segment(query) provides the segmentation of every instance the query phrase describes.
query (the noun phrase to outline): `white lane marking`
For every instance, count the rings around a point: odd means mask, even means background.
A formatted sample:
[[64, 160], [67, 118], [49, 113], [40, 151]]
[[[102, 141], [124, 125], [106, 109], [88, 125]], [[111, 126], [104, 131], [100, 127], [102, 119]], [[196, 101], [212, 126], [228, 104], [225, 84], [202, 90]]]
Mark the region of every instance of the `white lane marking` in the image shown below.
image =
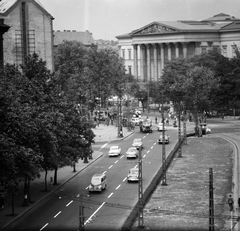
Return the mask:
[[126, 176], [123, 180], [123, 182], [126, 181], [127, 177]]
[[113, 191], [108, 197], [109, 198], [113, 195]]
[[62, 212], [60, 211], [53, 217], [55, 218]]
[[103, 145], [102, 144], [101, 149], [102, 149], [109, 144], [107, 143]]
[[137, 168], [139, 166], [137, 165], [133, 168]]
[[147, 137], [145, 136], [144, 136], [143, 139]]
[[156, 142], [152, 145], [156, 145], [157, 143]]
[[73, 200], [69, 202], [66, 206], [67, 208], [73, 201]]
[[104, 171], [103, 174], [104, 174], [108, 171]]
[[103, 202], [97, 210], [88, 218], [84, 224], [85, 225], [89, 222], [96, 213], [103, 207], [106, 202]]
[[124, 155], [119, 158], [121, 159], [125, 156]]
[[114, 166], [112, 165], [108, 168], [110, 169]]
[[81, 195], [79, 194], [76, 196], [79, 197]]
[[146, 152], [149, 153], [151, 151], [149, 150]]
[[144, 159], [146, 157], [146, 153], [143, 157]]
[[117, 186], [116, 189], [116, 191], [119, 187], [120, 189], [121, 184]]
[[[89, 187], [88, 185], [86, 188], [86, 191]], [[79, 196], [78, 195], [78, 197], [79, 197]]]
[[117, 159], [115, 162], [115, 165], [118, 161]]
[[48, 224], [47, 222], [40, 230], [40, 231], [44, 229]]
[[152, 145], [151, 150], [153, 147]]

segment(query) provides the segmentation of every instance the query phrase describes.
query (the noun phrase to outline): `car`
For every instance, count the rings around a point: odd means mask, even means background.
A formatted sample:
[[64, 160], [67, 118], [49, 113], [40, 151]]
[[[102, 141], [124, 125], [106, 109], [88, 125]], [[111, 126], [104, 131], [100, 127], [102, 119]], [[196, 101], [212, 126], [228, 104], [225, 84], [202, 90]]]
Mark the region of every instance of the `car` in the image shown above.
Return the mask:
[[121, 153], [121, 148], [118, 146], [111, 146], [109, 152], [108, 153], [109, 157], [114, 156], [119, 156]]
[[136, 126], [138, 126], [140, 121], [140, 118], [136, 117], [132, 117], [131, 122]]
[[211, 129], [208, 127], [206, 123], [200, 123], [200, 126], [202, 130], [202, 135], [209, 134], [211, 133]]
[[90, 185], [88, 187], [89, 192], [91, 192], [96, 191], [101, 192], [107, 188], [107, 181], [106, 174], [104, 173], [97, 173], [96, 175], [95, 173], [92, 177]]
[[161, 144], [163, 143], [163, 137], [166, 137], [165, 138], [165, 144], [168, 144], [169, 142], [170, 136], [166, 134], [164, 135], [166, 136], [164, 136], [161, 134], [158, 140], [158, 143]]
[[163, 131], [163, 127], [164, 125], [164, 129], [166, 132], [167, 128], [166, 130], [167, 126], [164, 124], [163, 126], [163, 123], [159, 122], [161, 123], [158, 123], [158, 128], [157, 126], [158, 131]]
[[143, 148], [143, 143], [141, 138], [136, 138], [133, 140], [132, 147], [137, 147], [135, 148], [139, 149], [139, 147]]
[[126, 153], [126, 155], [127, 159], [132, 158], [137, 158], [138, 156], [138, 151], [136, 147], [132, 147], [128, 149]]
[[130, 182], [138, 182], [139, 180], [139, 169], [135, 167], [136, 168], [131, 168], [129, 171], [128, 175], [127, 176], [127, 181]]

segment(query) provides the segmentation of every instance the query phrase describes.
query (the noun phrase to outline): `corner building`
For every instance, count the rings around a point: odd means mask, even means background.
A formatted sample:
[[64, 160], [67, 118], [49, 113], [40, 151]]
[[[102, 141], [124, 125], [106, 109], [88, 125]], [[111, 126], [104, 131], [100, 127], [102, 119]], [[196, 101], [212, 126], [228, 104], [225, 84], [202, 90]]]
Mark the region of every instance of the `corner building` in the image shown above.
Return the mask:
[[236, 47], [240, 47], [240, 19], [234, 17], [223, 13], [212, 16], [213, 17], [200, 21], [189, 20], [187, 21], [167, 21], [153, 22], [139, 29], [133, 31], [127, 34], [117, 36], [120, 56], [125, 60], [125, 67], [128, 73], [134, 75], [137, 80], [144, 81], [155, 81], [160, 78], [166, 61], [181, 58], [188, 58], [205, 52], [211, 49], [220, 49], [223, 55], [230, 58], [234, 57]]

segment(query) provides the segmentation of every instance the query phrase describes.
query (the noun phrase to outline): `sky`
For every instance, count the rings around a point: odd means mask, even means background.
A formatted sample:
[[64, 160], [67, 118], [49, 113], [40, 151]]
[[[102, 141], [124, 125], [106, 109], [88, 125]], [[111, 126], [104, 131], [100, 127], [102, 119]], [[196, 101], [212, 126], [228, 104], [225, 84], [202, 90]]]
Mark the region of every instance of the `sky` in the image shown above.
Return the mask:
[[220, 13], [224, 13], [240, 19], [240, 0], [39, 0], [46, 10], [54, 17], [53, 24], [53, 30], [71, 30], [84, 31], [88, 30], [92, 35], [95, 40], [99, 39], [116, 40], [116, 36], [128, 33], [132, 31], [143, 27], [155, 21], [200, 20], [206, 19]]

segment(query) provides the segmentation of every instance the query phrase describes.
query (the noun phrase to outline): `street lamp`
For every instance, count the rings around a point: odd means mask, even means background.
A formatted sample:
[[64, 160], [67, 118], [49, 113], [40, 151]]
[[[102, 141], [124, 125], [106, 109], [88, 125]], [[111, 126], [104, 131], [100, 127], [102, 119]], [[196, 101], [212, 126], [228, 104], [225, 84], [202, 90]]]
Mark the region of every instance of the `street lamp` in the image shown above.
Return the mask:
[[162, 141], [162, 161], [163, 173], [163, 177], [162, 184], [160, 185], [167, 186], [166, 177], [166, 157], [165, 142], [165, 130], [164, 115], [164, 108], [163, 93], [162, 94], [162, 120], [163, 124], [162, 131], [163, 140]]

